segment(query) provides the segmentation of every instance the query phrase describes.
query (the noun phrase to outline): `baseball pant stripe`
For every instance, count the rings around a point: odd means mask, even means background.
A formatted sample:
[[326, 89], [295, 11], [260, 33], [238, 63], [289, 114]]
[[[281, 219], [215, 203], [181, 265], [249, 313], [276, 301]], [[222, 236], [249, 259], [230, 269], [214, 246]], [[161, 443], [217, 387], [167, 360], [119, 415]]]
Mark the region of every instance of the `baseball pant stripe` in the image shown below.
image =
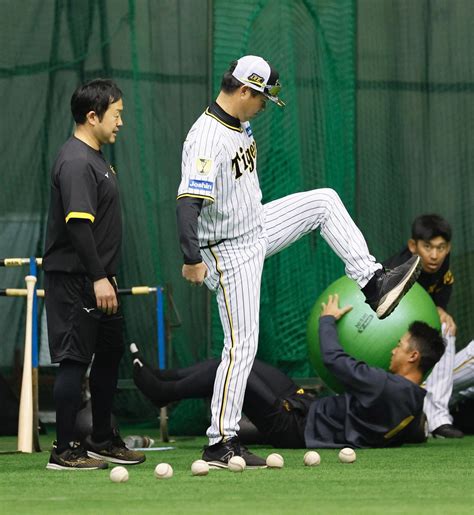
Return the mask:
[[222, 398], [222, 402], [219, 417], [219, 430], [222, 437], [225, 437], [224, 428], [224, 417], [227, 401], [228, 387], [230, 378], [232, 374], [232, 370], [234, 366], [235, 358], [234, 354], [235, 348], [235, 340], [231, 312], [230, 313], [229, 302], [223, 279], [223, 274], [220, 269], [218, 259], [216, 254], [211, 247], [210, 251], [215, 260], [216, 268], [219, 275], [219, 282], [222, 289], [227, 313], [230, 333], [232, 342], [230, 352], [230, 361], [225, 377], [224, 385], [221, 398]]

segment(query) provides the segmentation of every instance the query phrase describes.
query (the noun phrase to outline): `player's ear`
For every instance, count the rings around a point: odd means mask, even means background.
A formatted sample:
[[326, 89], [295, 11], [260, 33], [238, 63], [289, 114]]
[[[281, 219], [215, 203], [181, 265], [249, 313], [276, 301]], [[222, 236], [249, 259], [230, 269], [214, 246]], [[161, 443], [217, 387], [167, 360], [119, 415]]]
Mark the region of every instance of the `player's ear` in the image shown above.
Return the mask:
[[95, 111], [89, 111], [86, 115], [86, 121], [90, 123], [88, 124], [95, 126], [99, 121], [98, 117]]
[[416, 240], [413, 239], [409, 239], [407, 243], [408, 247], [408, 248], [412, 254], [416, 254], [417, 248]]
[[421, 356], [419, 351], [414, 349], [412, 350], [411, 350], [408, 357], [408, 361], [411, 363], [418, 363], [418, 366], [421, 359]]
[[240, 94], [241, 98], [245, 98], [249, 96], [251, 94], [250, 90], [251, 88], [245, 85], [244, 85], [240, 87]]

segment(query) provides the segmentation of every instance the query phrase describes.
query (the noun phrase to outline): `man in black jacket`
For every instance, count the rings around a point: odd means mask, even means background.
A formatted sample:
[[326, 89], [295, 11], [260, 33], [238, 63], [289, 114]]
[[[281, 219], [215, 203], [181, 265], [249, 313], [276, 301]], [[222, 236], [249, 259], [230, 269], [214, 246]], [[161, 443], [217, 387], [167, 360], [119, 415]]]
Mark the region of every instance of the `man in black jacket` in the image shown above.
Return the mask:
[[[393, 351], [389, 372], [370, 366], [349, 356], [338, 342], [336, 323], [351, 307], [338, 308], [338, 295], [329, 296], [327, 304], [323, 304], [319, 328], [321, 348], [324, 364], [345, 387], [346, 393], [329, 397], [313, 398], [306, 394], [284, 374], [273, 367], [256, 361], [249, 378], [244, 401], [244, 412], [271, 444], [276, 447], [287, 448], [341, 448], [347, 446], [358, 448], [382, 447], [400, 444], [407, 440], [421, 419], [425, 392], [420, 386], [423, 376], [440, 358], [444, 350], [442, 338], [435, 329], [422, 322], [414, 322]], [[216, 360], [203, 362], [186, 369], [155, 371], [145, 365], [134, 345], [134, 379], [139, 389], [158, 406], [185, 398], [211, 396], [215, 371], [218, 365]]]

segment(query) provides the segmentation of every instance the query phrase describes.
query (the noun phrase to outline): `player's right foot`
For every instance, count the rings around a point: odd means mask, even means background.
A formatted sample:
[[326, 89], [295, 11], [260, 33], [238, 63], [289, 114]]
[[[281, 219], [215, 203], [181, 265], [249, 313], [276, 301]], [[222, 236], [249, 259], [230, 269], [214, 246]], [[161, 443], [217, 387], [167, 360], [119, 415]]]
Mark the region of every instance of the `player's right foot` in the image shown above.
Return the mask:
[[205, 447], [202, 457], [202, 459], [208, 463], [211, 469], [228, 468], [228, 463], [231, 458], [235, 456], [241, 456], [246, 463], [246, 469], [267, 468], [266, 461], [262, 458], [250, 452], [246, 447], [241, 445], [237, 437], [234, 437], [224, 442], [220, 442], [211, 446]]
[[362, 290], [366, 296], [366, 301], [375, 312], [379, 319], [383, 319], [389, 316], [398, 305], [403, 297], [415, 283], [421, 272], [421, 261], [419, 256], [412, 256], [408, 261], [391, 270], [387, 270], [377, 271], [366, 286]]
[[78, 442], [74, 442], [73, 446], [60, 453], [57, 452], [56, 442], [54, 442], [49, 461], [45, 468], [52, 470], [91, 470], [104, 469], [108, 468], [108, 464], [102, 460], [89, 457], [86, 451]]
[[89, 457], [116, 464], [129, 465], [139, 464], [145, 461], [146, 457], [144, 453], [128, 449], [126, 445], [116, 430], [114, 430], [110, 438], [102, 442], [95, 442], [91, 436], [86, 437], [85, 442], [85, 446]]

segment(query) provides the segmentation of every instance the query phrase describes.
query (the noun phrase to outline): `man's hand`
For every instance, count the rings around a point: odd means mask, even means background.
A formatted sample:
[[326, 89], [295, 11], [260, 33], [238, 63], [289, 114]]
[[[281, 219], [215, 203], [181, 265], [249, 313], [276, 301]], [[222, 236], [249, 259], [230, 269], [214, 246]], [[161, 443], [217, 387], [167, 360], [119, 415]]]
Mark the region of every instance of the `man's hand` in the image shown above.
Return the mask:
[[104, 312], [109, 315], [117, 313], [118, 307], [118, 302], [116, 294], [114, 289], [108, 278], [102, 278], [94, 282], [94, 291], [96, 299], [98, 309]]
[[442, 308], [441, 307], [437, 307], [438, 313], [440, 318], [441, 324], [446, 324], [446, 334], [449, 335], [454, 336], [456, 335], [457, 327], [455, 323], [453, 318]]
[[339, 300], [338, 294], [330, 295], [329, 296], [327, 304], [322, 303], [322, 311], [320, 317], [329, 315], [335, 317], [336, 320], [338, 320], [348, 312], [352, 310], [352, 306], [346, 306], [340, 309], [338, 304]]
[[194, 285], [202, 286], [204, 280], [207, 275], [207, 266], [202, 262], [192, 265], [184, 264], [182, 268], [182, 276], [188, 281]]

